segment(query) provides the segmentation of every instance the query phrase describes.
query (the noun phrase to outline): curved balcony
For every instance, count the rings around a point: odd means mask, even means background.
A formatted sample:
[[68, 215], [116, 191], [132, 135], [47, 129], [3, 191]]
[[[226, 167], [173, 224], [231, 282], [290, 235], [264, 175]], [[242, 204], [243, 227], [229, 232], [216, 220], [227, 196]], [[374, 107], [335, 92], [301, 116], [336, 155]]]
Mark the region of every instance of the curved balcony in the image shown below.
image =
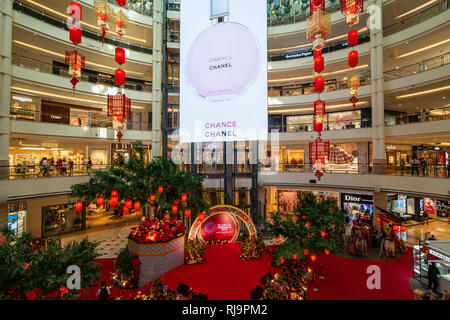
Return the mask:
[[[14, 22], [27, 28], [31, 29], [35, 32], [40, 33], [44, 30], [47, 30], [46, 34], [51, 34], [54, 36], [59, 33], [60, 30], [64, 30], [64, 34], [60, 38], [64, 41], [68, 42], [68, 29], [66, 21], [51, 14], [26, 5], [20, 2], [14, 2], [13, 7], [15, 12], [14, 17]], [[133, 57], [132, 52], [151, 55], [152, 51], [151, 47], [133, 44], [133, 43], [121, 41], [106, 36], [104, 42], [109, 45], [117, 47], [118, 46], [130, 50], [130, 58], [139, 61], [138, 57]], [[96, 42], [97, 45], [101, 47], [102, 37], [101, 33], [83, 28], [82, 33], [83, 37]], [[151, 62], [151, 59], [140, 59], [144, 62]], [[49, 32], [52, 30], [49, 26], [55, 27], [54, 32]], [[33, 21], [30, 17], [40, 22]], [[103, 50], [97, 50], [101, 52]]]

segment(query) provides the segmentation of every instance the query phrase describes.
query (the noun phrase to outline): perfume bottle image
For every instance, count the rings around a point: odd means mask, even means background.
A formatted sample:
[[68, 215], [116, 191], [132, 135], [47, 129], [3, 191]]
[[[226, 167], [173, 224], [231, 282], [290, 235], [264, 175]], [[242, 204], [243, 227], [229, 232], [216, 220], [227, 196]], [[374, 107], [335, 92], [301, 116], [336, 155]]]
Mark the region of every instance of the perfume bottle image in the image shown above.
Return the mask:
[[254, 82], [260, 70], [260, 47], [257, 40], [248, 27], [238, 23], [228, 21], [230, 16], [229, 0], [210, 0], [210, 18], [212, 25], [200, 33], [188, 50], [186, 58], [185, 75], [188, 83], [199, 97], [211, 102], [230, 100], [245, 92]]

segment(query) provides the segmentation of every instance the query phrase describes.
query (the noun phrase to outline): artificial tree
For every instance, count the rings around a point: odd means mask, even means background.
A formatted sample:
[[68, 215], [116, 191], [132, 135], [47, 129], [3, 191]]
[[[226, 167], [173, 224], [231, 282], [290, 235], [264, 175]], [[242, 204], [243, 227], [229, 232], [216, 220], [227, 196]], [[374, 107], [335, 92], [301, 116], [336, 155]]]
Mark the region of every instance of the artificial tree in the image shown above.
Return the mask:
[[92, 242], [85, 239], [78, 243], [73, 241], [65, 246], [56, 241], [51, 241], [46, 246], [39, 249], [33, 246], [31, 233], [24, 233], [17, 236], [6, 227], [1, 230], [3, 240], [0, 245], [0, 300], [13, 300], [18, 299], [25, 300], [31, 297], [38, 299], [74, 299], [79, 296], [80, 291], [75, 289], [70, 291], [67, 287], [67, 281], [71, 274], [66, 272], [68, 267], [75, 265], [80, 268], [81, 276], [81, 288], [86, 289], [94, 284], [100, 278], [99, 265], [93, 260], [99, 256], [96, 250], [98, 243]]
[[[130, 200], [139, 201], [144, 210], [147, 203], [155, 208], [155, 214], [160, 217], [166, 214], [171, 214], [176, 207], [178, 213], [187, 208], [195, 212], [205, 211], [210, 206], [202, 199], [192, 195], [202, 188], [202, 178], [189, 172], [185, 172], [169, 158], [159, 157], [150, 162], [145, 162], [145, 151], [141, 141], [132, 142], [134, 153], [126, 160], [120, 155], [113, 165], [104, 171], [95, 171], [88, 182], [72, 186], [72, 196], [81, 199], [86, 202], [91, 202], [100, 196], [109, 199], [113, 190], [117, 191], [119, 200]], [[187, 200], [182, 200], [184, 194]]]
[[314, 262], [318, 254], [324, 253], [328, 255], [332, 253], [339, 253], [343, 246], [343, 236], [345, 229], [345, 219], [346, 211], [339, 208], [336, 201], [328, 198], [319, 198], [315, 195], [311, 193], [305, 193], [298, 197], [298, 205], [292, 214], [285, 215], [280, 212], [275, 212], [271, 213], [271, 221], [267, 223], [267, 228], [269, 233], [277, 237], [277, 241], [281, 235], [283, 241], [275, 250], [273, 254], [275, 264], [278, 265], [290, 258], [304, 259], [308, 258]]

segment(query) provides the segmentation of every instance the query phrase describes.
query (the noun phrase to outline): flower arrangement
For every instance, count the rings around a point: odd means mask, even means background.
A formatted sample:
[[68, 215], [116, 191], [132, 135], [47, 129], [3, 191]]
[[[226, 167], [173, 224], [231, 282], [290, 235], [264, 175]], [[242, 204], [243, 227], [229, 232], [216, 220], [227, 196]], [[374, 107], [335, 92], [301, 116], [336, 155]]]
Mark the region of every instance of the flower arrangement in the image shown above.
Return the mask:
[[274, 277], [271, 281], [267, 283], [264, 289], [263, 299], [268, 300], [305, 300], [307, 292], [307, 281], [308, 275], [313, 271], [307, 267], [305, 260], [300, 260], [293, 258], [285, 260], [282, 266], [280, 272], [274, 275]]
[[264, 242], [261, 238], [257, 237], [258, 238], [246, 238], [243, 242], [242, 246], [241, 247], [241, 254], [240, 259], [244, 260], [257, 259], [261, 257], [265, 248], [265, 246]]
[[139, 258], [136, 254], [132, 255], [126, 247], [119, 254], [115, 262], [114, 270], [112, 274], [112, 278], [114, 285], [122, 288], [129, 289], [136, 288], [139, 279], [140, 267], [141, 263]]
[[157, 243], [164, 243], [179, 237], [183, 235], [186, 230], [184, 226], [181, 221], [175, 218], [170, 218], [168, 215], [163, 218], [157, 218], [150, 220], [148, 217], [143, 221], [136, 227], [132, 228], [129, 238], [137, 242], [142, 244]]
[[149, 293], [141, 293], [140, 290], [134, 300], [183, 300], [183, 296], [177, 293], [166, 285], [165, 286], [163, 282], [160, 278], [156, 278], [153, 282]]
[[201, 264], [205, 262], [204, 256], [205, 248], [206, 250], [206, 245], [196, 238], [194, 241], [190, 241], [186, 242], [185, 247], [185, 264]]
[[207, 244], [210, 245], [222, 245], [227, 244], [230, 242], [227, 240], [217, 240], [213, 241], [207, 241]]

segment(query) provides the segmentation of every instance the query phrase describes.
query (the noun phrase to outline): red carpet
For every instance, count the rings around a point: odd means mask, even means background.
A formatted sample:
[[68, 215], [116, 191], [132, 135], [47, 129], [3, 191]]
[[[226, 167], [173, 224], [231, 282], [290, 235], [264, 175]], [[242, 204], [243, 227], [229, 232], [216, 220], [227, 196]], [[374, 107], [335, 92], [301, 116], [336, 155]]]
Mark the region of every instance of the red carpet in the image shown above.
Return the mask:
[[[412, 275], [412, 254], [409, 247], [407, 252], [404, 256], [394, 260], [376, 261], [369, 261], [344, 258], [333, 256], [321, 256], [317, 259], [323, 265], [321, 274], [325, 277], [324, 281], [318, 278], [311, 288], [319, 288], [317, 292], [310, 290], [308, 294], [308, 299], [313, 300], [375, 300], [386, 299], [401, 300], [414, 299], [414, 295], [409, 286], [409, 280]], [[271, 257], [267, 251], [261, 259], [250, 261], [243, 261], [239, 259], [240, 253], [240, 244], [229, 244], [222, 246], [209, 246], [206, 251], [206, 263], [201, 265], [182, 265], [168, 272], [163, 276], [163, 280], [169, 287], [176, 289], [179, 282], [189, 285], [198, 293], [206, 293], [209, 300], [247, 300], [251, 299], [250, 291], [258, 285], [262, 277], [269, 272], [276, 273], [277, 269], [270, 265]], [[369, 290], [366, 285], [366, 281], [369, 276], [366, 272], [368, 265], [378, 265], [381, 270], [381, 290]], [[113, 266], [113, 259], [98, 259], [103, 266], [102, 277], [108, 285], [112, 284], [110, 273]], [[79, 299], [94, 299], [99, 285], [89, 289], [88, 293], [82, 295]], [[148, 285], [138, 290], [125, 290], [126, 294], [134, 297], [138, 291], [147, 291]], [[113, 299], [120, 295], [120, 290], [114, 286], [111, 290]], [[127, 298], [121, 293], [122, 299]]]

